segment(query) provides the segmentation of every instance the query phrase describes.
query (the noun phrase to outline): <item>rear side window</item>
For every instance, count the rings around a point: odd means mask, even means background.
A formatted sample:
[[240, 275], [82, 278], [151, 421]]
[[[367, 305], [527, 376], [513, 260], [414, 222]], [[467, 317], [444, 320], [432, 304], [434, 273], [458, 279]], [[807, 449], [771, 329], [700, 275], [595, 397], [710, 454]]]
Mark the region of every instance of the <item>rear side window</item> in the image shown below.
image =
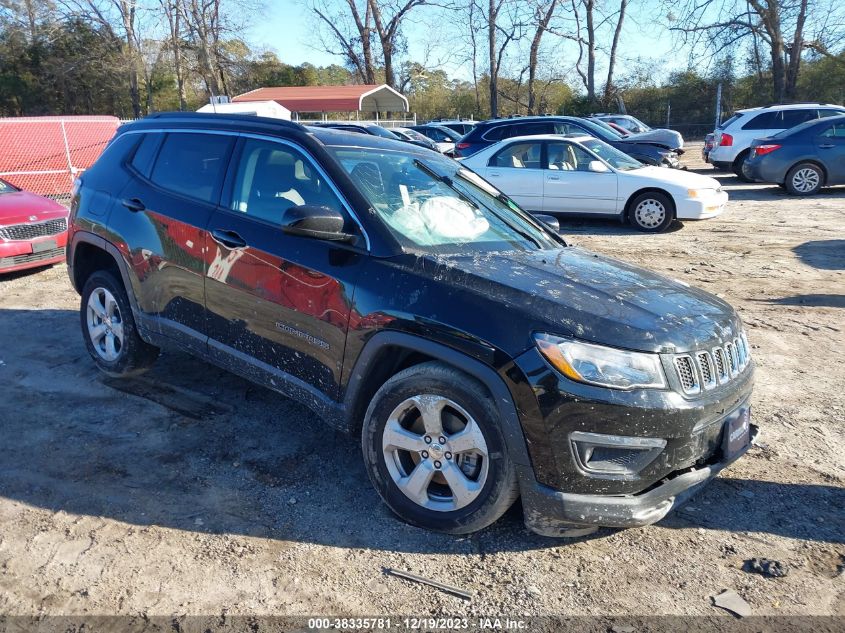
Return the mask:
[[818, 111], [818, 116], [821, 118], [825, 118], [835, 116], [839, 116], [845, 114], [845, 111], [841, 110], [829, 109], [822, 109]]
[[206, 202], [213, 202], [220, 185], [232, 144], [232, 138], [224, 135], [188, 133], [172, 133], [167, 135], [163, 143], [151, 175], [152, 182], [165, 189]]
[[547, 134], [551, 134], [555, 132], [553, 122], [527, 122], [511, 126], [514, 130], [510, 136], [525, 136]]
[[757, 115], [744, 125], [742, 127], [743, 130], [754, 130], [777, 129], [781, 129], [782, 127], [780, 120], [780, 112], [776, 111], [769, 111]]
[[144, 177], [149, 177], [151, 168], [163, 136], [161, 133], [146, 133], [143, 137], [135, 152], [131, 162], [133, 168]]
[[798, 110], [786, 110], [782, 112], [782, 122], [780, 126], [787, 129], [816, 118], [816, 109], [800, 109]]
[[834, 138], [845, 139], [845, 123], [839, 123], [831, 126], [822, 132], [821, 136], [830, 138]]
[[509, 132], [513, 126], [509, 125], [501, 125], [490, 128], [490, 130], [483, 134], [483, 139], [489, 141], [498, 141], [513, 135]]
[[541, 168], [541, 143], [532, 142], [525, 142], [521, 143], [514, 143], [506, 147], [497, 153], [491, 160], [489, 164], [492, 167], [507, 167], [537, 169]]

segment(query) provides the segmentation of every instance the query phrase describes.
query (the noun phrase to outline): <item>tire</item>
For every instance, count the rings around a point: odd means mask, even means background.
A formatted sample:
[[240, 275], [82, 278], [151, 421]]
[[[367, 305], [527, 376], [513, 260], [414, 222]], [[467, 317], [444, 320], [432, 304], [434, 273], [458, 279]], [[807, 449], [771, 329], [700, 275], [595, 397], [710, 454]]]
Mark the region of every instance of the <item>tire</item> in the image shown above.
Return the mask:
[[746, 176], [743, 170], [743, 166], [745, 161], [749, 155], [749, 151], [744, 151], [737, 157], [733, 163], [732, 168], [733, 173], [743, 182], [752, 182], [754, 181]]
[[388, 507], [403, 521], [422, 528], [450, 534], [468, 534], [490, 525], [509, 509], [519, 495], [515, 467], [509, 456], [498, 421], [498, 411], [480, 382], [441, 363], [431, 362], [408, 368], [389, 379], [375, 394], [366, 412], [362, 432], [363, 456], [370, 480]]
[[80, 311], [80, 318], [83, 337], [89, 353], [100, 370], [112, 377], [127, 377], [143, 373], [152, 365], [158, 356], [159, 349], [143, 341], [138, 334], [127, 295], [122, 283], [110, 272], [101, 270], [94, 273], [86, 280], [82, 292]]
[[666, 230], [675, 219], [675, 210], [673, 201], [667, 194], [655, 191], [642, 193], [633, 198], [628, 205], [628, 220], [632, 226], [643, 232], [658, 233]]
[[820, 190], [824, 183], [825, 176], [823, 171], [817, 164], [806, 162], [793, 166], [787, 173], [784, 185], [789, 194], [802, 196], [815, 194]]

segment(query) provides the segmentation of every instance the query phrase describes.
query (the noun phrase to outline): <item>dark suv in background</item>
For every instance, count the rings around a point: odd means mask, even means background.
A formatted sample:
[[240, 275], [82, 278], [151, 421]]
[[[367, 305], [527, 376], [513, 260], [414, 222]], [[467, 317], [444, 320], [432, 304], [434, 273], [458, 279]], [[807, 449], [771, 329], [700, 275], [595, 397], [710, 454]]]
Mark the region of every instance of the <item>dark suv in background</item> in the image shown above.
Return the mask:
[[527, 526], [544, 535], [576, 535], [602, 526], [635, 526], [655, 522], [749, 448], [752, 432], [748, 419], [753, 367], [740, 319], [729, 305], [714, 296], [628, 264], [570, 246], [477, 175], [438, 153], [395, 141], [248, 116], [162, 113], [122, 127], [96, 164], [82, 175], [73, 198], [68, 260], [70, 279], [81, 295], [81, 332], [94, 363], [110, 376], [130, 376], [149, 368], [162, 348], [186, 351], [305, 404], [337, 429], [360, 434], [365, 466], [377, 491], [396, 515], [415, 525], [451, 533], [473, 532], [497, 520], [520, 495]]
[[502, 140], [513, 137], [551, 134], [591, 136], [603, 141], [645, 164], [676, 168], [680, 166], [679, 153], [663, 143], [645, 141], [627, 140], [605, 123], [575, 117], [553, 116], [529, 116], [494, 119], [478, 123], [456, 146], [456, 152], [459, 157], [469, 156], [482, 149]]

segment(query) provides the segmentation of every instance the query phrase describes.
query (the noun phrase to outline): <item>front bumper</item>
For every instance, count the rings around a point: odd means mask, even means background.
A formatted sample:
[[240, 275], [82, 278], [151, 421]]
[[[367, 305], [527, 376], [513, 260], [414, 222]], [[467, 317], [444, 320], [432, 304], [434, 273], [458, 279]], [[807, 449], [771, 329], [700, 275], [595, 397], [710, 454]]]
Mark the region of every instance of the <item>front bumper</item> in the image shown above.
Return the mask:
[[6, 273], [64, 262], [67, 242], [67, 230], [59, 234], [38, 238], [31, 241], [0, 241], [0, 273]]
[[680, 220], [699, 220], [713, 218], [723, 213], [728, 201], [728, 194], [724, 191], [720, 191], [714, 195], [704, 199], [690, 198], [685, 198], [678, 201], [676, 207], [676, 217]]
[[[697, 489], [744, 452], [724, 445], [730, 424], [748, 417], [754, 370], [753, 360], [727, 382], [695, 395], [683, 396], [668, 358], [663, 360], [670, 389], [618, 391], [574, 382], [552, 369], [536, 350], [529, 350], [514, 360], [524, 380], [515, 395], [520, 403], [520, 419], [532, 462], [518, 472], [527, 527], [542, 534], [560, 534], [568, 528], [598, 526], [628, 527], [657, 522], [676, 505]], [[655, 454], [635, 464], [637, 452], [594, 451], [588, 456], [582, 452], [591, 441], [599, 445], [647, 443], [659, 447]], [[608, 459], [632, 465], [623, 471], [611, 471], [597, 463]]]
[[744, 448], [727, 460], [723, 460], [698, 468], [692, 468], [668, 478], [654, 487], [640, 494], [619, 496], [575, 494], [560, 492], [540, 484], [522, 488], [522, 496], [526, 526], [533, 531], [544, 536], [560, 536], [579, 528], [604, 527], [626, 528], [650, 525], [660, 520], [703, 488], [724, 469], [745, 454], [758, 433], [758, 427], [751, 425], [749, 441]]

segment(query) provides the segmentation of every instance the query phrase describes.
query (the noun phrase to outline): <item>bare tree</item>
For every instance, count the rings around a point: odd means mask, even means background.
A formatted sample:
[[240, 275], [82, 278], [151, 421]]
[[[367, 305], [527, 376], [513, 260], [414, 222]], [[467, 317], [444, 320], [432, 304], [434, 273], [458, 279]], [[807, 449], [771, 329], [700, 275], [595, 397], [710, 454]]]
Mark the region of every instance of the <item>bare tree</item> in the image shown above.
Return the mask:
[[319, 24], [327, 34], [322, 37], [323, 47], [329, 53], [342, 56], [355, 71], [360, 81], [365, 84], [374, 84], [376, 75], [373, 53], [373, 41], [375, 30], [370, 0], [312, 0], [309, 6]]
[[127, 71], [130, 97], [133, 113], [136, 118], [140, 117], [142, 112], [139, 82], [139, 68], [142, 62], [140, 53], [142, 42], [138, 20], [139, 0], [59, 0], [67, 16], [82, 17], [95, 23], [115, 41], [119, 42]]
[[537, 71], [540, 48], [543, 36], [548, 31], [558, 5], [558, 0], [535, 0], [532, 7], [532, 24], [534, 31], [529, 51], [528, 80], [528, 99], [527, 108], [528, 114], [535, 114], [537, 96], [536, 91], [536, 85]]
[[476, 4], [477, 14], [483, 21], [483, 29], [487, 38], [487, 46], [490, 112], [491, 117], [498, 117], [499, 77], [507, 49], [511, 44], [521, 39], [524, 35], [525, 23], [520, 11], [522, 6], [519, 0], [488, 0], [486, 6], [482, 4], [483, 0], [469, 0]]
[[605, 104], [609, 103], [612, 95], [613, 87], [613, 78], [617, 56], [618, 48], [621, 36], [628, 0], [619, 0], [619, 10], [608, 60], [608, 67], [604, 93], [604, 100]]
[[187, 104], [185, 84], [185, 70], [182, 40], [183, 34], [183, 19], [178, 4], [178, 0], [159, 0], [160, 4], [168, 25], [168, 39], [173, 58], [174, 72], [176, 79], [180, 111], [187, 110]]
[[426, 4], [428, 0], [368, 0], [368, 6], [372, 15], [382, 52], [385, 81], [387, 85], [394, 87], [396, 81], [393, 62], [399, 43], [399, 38], [402, 24], [412, 10], [416, 7]]
[[213, 95], [228, 95], [228, 89], [221, 62], [222, 55], [221, 44], [221, 0], [180, 0], [176, 5], [181, 15], [196, 51], [199, 72], [203, 79], [209, 92]]
[[795, 99], [803, 52], [807, 50], [818, 52], [828, 50], [825, 39], [836, 34], [819, 28], [821, 22], [816, 23], [817, 33], [814, 38], [807, 39], [808, 19], [826, 16], [842, 8], [841, 0], [685, 0], [679, 5], [673, 0], [670, 12], [670, 29], [680, 35], [684, 43], [695, 47], [709, 42], [711, 51], [715, 54], [737, 43], [751, 39], [754, 46], [761, 42], [768, 48], [772, 78], [772, 97], [778, 101]]

